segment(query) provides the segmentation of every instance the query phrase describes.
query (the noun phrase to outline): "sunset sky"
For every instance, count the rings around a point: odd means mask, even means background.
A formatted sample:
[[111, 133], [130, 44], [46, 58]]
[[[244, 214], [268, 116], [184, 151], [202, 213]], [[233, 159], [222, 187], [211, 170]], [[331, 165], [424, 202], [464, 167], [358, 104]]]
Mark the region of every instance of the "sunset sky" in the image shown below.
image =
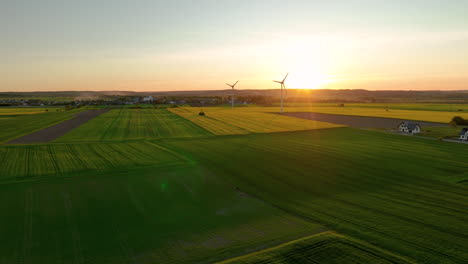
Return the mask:
[[293, 88], [315, 88], [409, 89], [418, 90], [441, 89], [451, 90], [468, 89], [468, 0], [344, 0], [340, 1], [290, 0], [186, 0], [149, 1], [100, 0], [61, 1], [43, 0], [6, 0], [0, 2], [0, 91], [95, 90], [125, 90], [148, 91], [226, 89], [225, 82], [234, 82], [239, 79], [239, 89], [261, 89], [278, 87], [271, 80], [280, 79], [289, 71], [290, 76], [287, 86]]

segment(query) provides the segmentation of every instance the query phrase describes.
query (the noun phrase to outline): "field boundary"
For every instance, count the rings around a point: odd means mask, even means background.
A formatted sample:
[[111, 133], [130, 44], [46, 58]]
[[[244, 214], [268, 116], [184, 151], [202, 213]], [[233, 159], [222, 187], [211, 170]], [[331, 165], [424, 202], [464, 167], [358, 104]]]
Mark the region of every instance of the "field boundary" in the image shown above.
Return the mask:
[[240, 260], [248, 257], [257, 255], [263, 253], [269, 252], [286, 246], [290, 245], [315, 237], [326, 234], [336, 234], [335, 232], [331, 231], [324, 231], [319, 233], [318, 233], [293, 240], [282, 243], [275, 246], [260, 250], [256, 251], [243, 255], [228, 259], [218, 262], [213, 263], [216, 264], [225, 264], [229, 263], [233, 261]]
[[[352, 242], [353, 244], [348, 245], [353, 246], [358, 250], [364, 251], [367, 253], [376, 257], [381, 258], [381, 256], [372, 254], [373, 253], [364, 249], [367, 248], [383, 253], [388, 257], [392, 257], [405, 263], [416, 263], [403, 257], [381, 248], [374, 246], [363, 241], [358, 240], [347, 236], [342, 235], [333, 231], [325, 231], [297, 239], [282, 243], [275, 246], [260, 250], [236, 257], [224, 260], [219, 262], [215, 262], [215, 264], [227, 264], [238, 261], [242, 261], [244, 259], [257, 256], [261, 254], [272, 252], [279, 249], [305, 241], [311, 239], [315, 238], [319, 239], [321, 236], [327, 239], [327, 236], [332, 239], [334, 238], [338, 241], [331, 241], [328, 243], [339, 243], [348, 244], [345, 242]], [[381, 259], [389, 261], [385, 257]], [[353, 245], [356, 244], [357, 246]]]

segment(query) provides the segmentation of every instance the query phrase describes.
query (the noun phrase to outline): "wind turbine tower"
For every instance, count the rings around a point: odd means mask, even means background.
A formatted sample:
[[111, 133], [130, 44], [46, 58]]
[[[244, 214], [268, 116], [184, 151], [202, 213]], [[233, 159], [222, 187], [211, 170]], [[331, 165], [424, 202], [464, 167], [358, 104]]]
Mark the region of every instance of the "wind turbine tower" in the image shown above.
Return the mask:
[[239, 81], [239, 79], [237, 82], [232, 85], [227, 83], [225, 84], [231, 87], [232, 89], [232, 99], [231, 97], [232, 104], [232, 108], [234, 108], [234, 98], [235, 94], [234, 89], [237, 84]]
[[275, 81], [273, 82], [280, 83], [281, 85], [281, 111], [279, 112], [283, 113], [283, 106], [284, 98], [284, 94], [283, 89], [284, 91], [286, 90], [285, 81], [287, 78], [289, 74], [288, 72], [282, 81]]

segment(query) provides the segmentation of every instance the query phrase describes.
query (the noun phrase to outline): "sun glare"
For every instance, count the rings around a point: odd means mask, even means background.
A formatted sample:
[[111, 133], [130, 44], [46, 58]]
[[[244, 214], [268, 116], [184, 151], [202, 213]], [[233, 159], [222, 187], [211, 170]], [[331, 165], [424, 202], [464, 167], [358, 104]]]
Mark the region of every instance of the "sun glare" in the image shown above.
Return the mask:
[[288, 85], [288, 87], [292, 88], [311, 89], [319, 89], [324, 85], [330, 82], [325, 74], [324, 74], [318, 69], [310, 65], [303, 65], [296, 68], [292, 68]]
[[290, 72], [290, 76], [288, 78], [287, 86], [290, 88], [317, 89], [332, 81], [328, 77], [326, 70], [327, 62], [323, 52], [326, 51], [326, 47], [315, 42], [312, 42], [302, 39], [287, 44], [282, 60], [282, 66], [286, 71]]

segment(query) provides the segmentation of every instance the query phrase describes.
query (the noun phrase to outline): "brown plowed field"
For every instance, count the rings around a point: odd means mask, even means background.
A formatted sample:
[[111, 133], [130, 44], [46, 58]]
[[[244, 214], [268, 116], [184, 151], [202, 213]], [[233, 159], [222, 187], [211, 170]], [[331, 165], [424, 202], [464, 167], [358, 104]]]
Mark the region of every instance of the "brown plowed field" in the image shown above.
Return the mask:
[[[406, 120], [399, 119], [378, 117], [355, 116], [349, 115], [325, 114], [321, 113], [307, 112], [292, 112], [290, 113], [284, 113], [283, 115], [300, 118], [318, 121], [338, 124], [361, 128], [396, 128], [401, 122]], [[422, 127], [441, 127], [448, 126], [448, 124], [442, 123], [431, 122], [421, 121], [414, 121]]]

